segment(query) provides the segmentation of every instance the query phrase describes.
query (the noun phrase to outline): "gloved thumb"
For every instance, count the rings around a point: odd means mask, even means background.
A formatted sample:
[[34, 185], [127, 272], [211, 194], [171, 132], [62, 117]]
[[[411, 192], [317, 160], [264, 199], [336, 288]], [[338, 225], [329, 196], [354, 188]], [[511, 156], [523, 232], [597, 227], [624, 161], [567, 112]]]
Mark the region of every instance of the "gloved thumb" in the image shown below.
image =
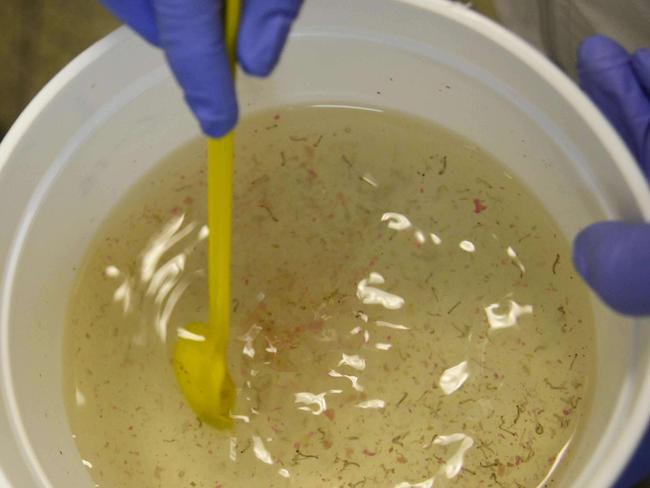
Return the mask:
[[650, 224], [632, 224], [621, 222], [601, 222], [592, 225], [581, 231], [575, 239], [573, 256], [575, 266], [584, 279], [589, 284], [605, 303], [621, 313], [631, 315], [643, 315], [650, 314], [650, 274], [647, 267], [650, 262]]

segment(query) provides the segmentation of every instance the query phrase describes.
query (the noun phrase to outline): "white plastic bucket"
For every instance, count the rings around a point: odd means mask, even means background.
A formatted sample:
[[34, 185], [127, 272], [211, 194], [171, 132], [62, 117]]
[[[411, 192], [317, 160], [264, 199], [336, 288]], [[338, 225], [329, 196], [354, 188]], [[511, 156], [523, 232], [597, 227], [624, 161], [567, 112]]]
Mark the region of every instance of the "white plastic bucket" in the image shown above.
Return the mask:
[[[122, 28], [85, 52], [48, 84], [21, 116], [0, 146], [0, 333], [1, 387], [4, 402], [0, 412], [0, 466], [9, 486], [93, 487], [72, 439], [62, 400], [62, 341], [65, 311], [75, 270], [100, 222], [133, 183], [171, 150], [199, 134], [164, 63], [162, 55]], [[243, 112], [290, 103], [345, 103], [393, 108], [429, 119], [460, 133], [489, 151], [529, 185], [556, 218], [568, 239], [588, 223], [605, 218], [641, 219], [650, 217], [650, 196], [639, 170], [618, 137], [580, 91], [542, 56], [503, 29], [460, 6], [441, 0], [308, 0], [277, 71], [268, 81], [240, 78], [239, 93]], [[598, 368], [594, 404], [560, 481], [563, 486], [606, 487], [619, 475], [645, 428], [650, 412], [650, 325], [616, 316], [594, 300], [598, 347]]]

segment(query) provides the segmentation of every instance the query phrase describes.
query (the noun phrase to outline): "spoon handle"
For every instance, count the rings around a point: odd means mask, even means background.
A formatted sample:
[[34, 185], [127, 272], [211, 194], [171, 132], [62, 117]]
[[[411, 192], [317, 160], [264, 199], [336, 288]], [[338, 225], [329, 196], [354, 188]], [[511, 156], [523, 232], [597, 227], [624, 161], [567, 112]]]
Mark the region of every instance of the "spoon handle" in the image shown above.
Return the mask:
[[225, 136], [217, 139], [210, 138], [208, 142], [208, 225], [209, 229], [208, 246], [208, 260], [209, 302], [211, 333], [210, 339], [216, 345], [225, 347], [228, 341], [231, 295], [231, 262], [232, 228], [233, 164], [234, 137], [232, 131]]
[[[222, 137], [208, 139], [208, 225], [209, 229], [208, 254], [208, 272], [211, 337], [214, 345], [225, 352], [227, 346], [229, 333], [231, 298], [231, 263], [232, 229], [233, 173], [234, 149], [234, 130]], [[234, 80], [236, 67], [236, 46], [241, 6], [241, 0], [225, 0], [224, 31], [226, 46], [229, 56], [232, 75]]]

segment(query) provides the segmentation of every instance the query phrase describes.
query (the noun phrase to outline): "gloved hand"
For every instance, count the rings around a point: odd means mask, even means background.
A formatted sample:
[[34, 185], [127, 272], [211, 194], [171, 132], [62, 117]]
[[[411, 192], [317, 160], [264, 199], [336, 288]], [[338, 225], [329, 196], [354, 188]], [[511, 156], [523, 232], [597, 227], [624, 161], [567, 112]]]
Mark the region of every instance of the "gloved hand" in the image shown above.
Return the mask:
[[[578, 71], [582, 88], [603, 112], [622, 137], [636, 158], [646, 177], [650, 177], [650, 49], [641, 49], [630, 55], [617, 43], [605, 36], [593, 36], [583, 41], [578, 54]], [[632, 224], [620, 222], [601, 222], [590, 226], [579, 233], [574, 242], [574, 262], [577, 269], [586, 281], [605, 302], [619, 312], [631, 315], [650, 315], [650, 224]]]
[[[603, 36], [593, 36], [583, 41], [578, 54], [578, 70], [582, 87], [603, 112], [622, 137], [637, 160], [646, 177], [650, 179], [650, 49], [640, 49], [631, 56], [620, 46], [610, 39]], [[602, 222], [590, 226], [579, 234], [574, 243], [574, 261], [577, 269], [589, 284], [605, 302], [620, 312], [633, 315], [650, 314], [650, 224], [631, 224], [620, 222]], [[650, 475], [650, 429], [648, 429], [634, 455], [615, 484], [615, 488], [631, 488]]]
[[[163, 49], [174, 74], [184, 92], [186, 100], [197, 118], [205, 134], [215, 137], [224, 135], [236, 124], [238, 112], [235, 90], [224, 43], [221, 16], [224, 0], [102, 0], [106, 7], [149, 42]], [[278, 60], [292, 22], [298, 14], [302, 0], [244, 0], [238, 40], [237, 59], [244, 71], [252, 75], [265, 76], [271, 72]]]

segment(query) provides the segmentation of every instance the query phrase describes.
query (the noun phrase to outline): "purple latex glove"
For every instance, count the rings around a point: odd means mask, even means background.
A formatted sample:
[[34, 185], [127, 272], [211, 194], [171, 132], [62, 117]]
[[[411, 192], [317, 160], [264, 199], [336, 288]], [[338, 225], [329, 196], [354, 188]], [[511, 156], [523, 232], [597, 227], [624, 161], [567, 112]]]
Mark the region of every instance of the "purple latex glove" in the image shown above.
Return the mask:
[[[622, 137], [637, 160], [646, 177], [650, 177], [650, 49], [640, 49], [631, 56], [621, 46], [605, 36], [594, 36], [583, 41], [578, 54], [578, 70], [582, 87], [603, 112]], [[620, 222], [602, 222], [593, 225], [582, 231], [577, 237], [574, 244], [574, 260], [576, 267], [583, 277], [605, 302], [620, 312], [633, 315], [650, 314], [650, 224], [631, 224]], [[650, 430], [646, 430], [644, 437], [626, 468], [615, 484], [615, 488], [631, 488], [650, 475]]]
[[[223, 37], [221, 16], [224, 0], [101, 0], [106, 7], [149, 42], [163, 49], [174, 74], [184, 92], [186, 100], [199, 122], [204, 134], [215, 137], [222, 136], [234, 127], [238, 117], [238, 110], [235, 91]], [[299, 11], [302, 0], [245, 0], [243, 4], [243, 9], [238, 41], [237, 58], [244, 71], [252, 75], [267, 76], [277, 63], [292, 23]]]
[[[637, 160], [646, 177], [650, 177], [650, 49], [640, 49], [632, 55], [611, 39], [599, 35], [588, 38], [582, 43], [578, 55], [578, 71], [582, 87], [603, 112], [625, 141]], [[585, 280], [606, 303], [619, 312], [631, 315], [650, 315], [650, 225], [618, 222], [601, 222], [588, 227], [577, 236], [574, 243], [574, 264]]]

